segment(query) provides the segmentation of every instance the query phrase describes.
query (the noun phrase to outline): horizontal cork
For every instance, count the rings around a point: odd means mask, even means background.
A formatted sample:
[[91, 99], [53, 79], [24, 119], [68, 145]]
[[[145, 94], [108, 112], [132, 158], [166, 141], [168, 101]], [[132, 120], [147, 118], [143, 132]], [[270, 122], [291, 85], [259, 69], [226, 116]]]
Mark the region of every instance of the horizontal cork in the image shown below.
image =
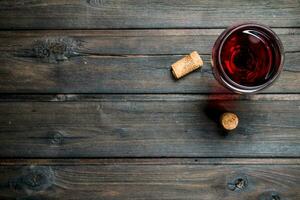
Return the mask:
[[193, 51], [193, 52], [171, 65], [172, 69], [172, 72], [175, 78], [178, 79], [195, 70], [203, 66], [203, 62], [199, 54], [195, 51]]
[[236, 128], [237, 128], [239, 120], [237, 115], [233, 113], [227, 112], [225, 113], [223, 113], [220, 118], [220, 122], [222, 127], [226, 130], [230, 131], [235, 129]]

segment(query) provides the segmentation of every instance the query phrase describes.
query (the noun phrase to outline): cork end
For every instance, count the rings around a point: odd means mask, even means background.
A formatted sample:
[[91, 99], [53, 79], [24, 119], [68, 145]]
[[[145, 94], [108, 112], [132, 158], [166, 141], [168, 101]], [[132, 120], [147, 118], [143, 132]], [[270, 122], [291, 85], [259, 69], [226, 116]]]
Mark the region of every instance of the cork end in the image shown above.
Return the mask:
[[196, 66], [201, 67], [203, 66], [203, 61], [197, 51], [192, 51], [194, 52], [190, 53], [190, 57], [191, 57], [193, 61]]
[[176, 73], [177, 72], [172, 69], [174, 68], [171, 68], [171, 71], [173, 75], [176, 79], [180, 79], [179, 78]]
[[239, 120], [238, 119], [237, 115], [233, 113], [225, 112], [227, 113], [223, 113], [220, 118], [220, 122], [222, 127], [226, 130], [230, 131], [236, 129], [238, 125]]

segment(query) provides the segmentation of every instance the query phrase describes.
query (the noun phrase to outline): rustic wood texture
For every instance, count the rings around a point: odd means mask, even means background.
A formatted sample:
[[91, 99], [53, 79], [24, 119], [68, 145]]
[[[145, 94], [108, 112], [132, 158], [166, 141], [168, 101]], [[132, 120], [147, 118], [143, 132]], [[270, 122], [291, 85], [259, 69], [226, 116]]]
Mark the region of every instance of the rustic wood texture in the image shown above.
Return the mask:
[[299, 199], [300, 170], [299, 159], [282, 160], [258, 159], [252, 160], [246, 159], [203, 159], [140, 159], [112, 160], [108, 159], [102, 160], [43, 160], [36, 160], [18, 161], [4, 160], [0, 162], [0, 198], [9, 199], [78, 199], [201, 199], [205, 200], [218, 199], [230, 200], [251, 199], [267, 200], [272, 199]]
[[[15, 32], [9, 31], [0, 32], [0, 92], [5, 93], [224, 93], [228, 91], [218, 84], [214, 78], [211, 69], [210, 54], [214, 42], [223, 29], [201, 29], [189, 30], [135, 30], [119, 31], [115, 30], [105, 31], [19, 31]], [[273, 86], [262, 92], [269, 93], [300, 93], [300, 36], [300, 29], [274, 29], [279, 35], [283, 42], [286, 53], [286, 59], [283, 73]], [[204, 67], [197, 71], [178, 81], [173, 80], [170, 70], [170, 65], [193, 50], [197, 50], [204, 60]]]
[[[37, 103], [28, 99], [21, 102], [13, 102], [13, 99], [4, 99], [0, 104], [0, 157], [7, 157], [268, 157], [299, 157], [300, 148], [300, 121], [299, 117], [300, 95], [263, 95], [242, 99], [238, 96], [226, 95], [92, 95], [85, 97], [77, 95], [55, 96], [49, 100], [37, 98]], [[239, 117], [239, 127], [231, 134], [227, 134], [218, 126], [220, 115], [226, 111], [235, 112]]]
[[4, 29], [88, 29], [111, 28], [156, 28], [215, 27], [225, 27], [239, 21], [255, 21], [275, 27], [300, 27], [300, 4], [298, 0], [290, 0], [286, 1], [278, 0], [273, 1], [269, 0], [264, 2], [257, 0], [251, 1], [229, 0], [222, 1], [216, 0], [190, 0], [186, 1], [178, 0], [167, 1], [147, 0], [126, 0], [122, 1], [116, 0], [78, 0], [74, 1], [62, 0], [34, 0], [20, 1], [2, 0], [0, 3], [0, 27]]
[[[0, 199], [35, 200], [78, 199], [154, 199], [253, 200], [300, 200], [300, 64], [300, 0], [251, 1], [233, 0], [172, 0], [168, 1], [146, 0], [32, 0], [22, 1], [0, 0]], [[258, 22], [272, 27], [282, 41], [286, 52], [284, 70], [278, 80], [261, 94], [248, 96], [232, 95], [217, 83], [212, 74], [210, 56], [214, 42], [223, 30], [230, 25], [246, 21]], [[171, 76], [170, 65], [192, 51], [198, 51], [205, 62], [202, 68], [177, 81]], [[230, 135], [218, 125], [220, 115], [226, 111], [237, 113], [240, 125]]]

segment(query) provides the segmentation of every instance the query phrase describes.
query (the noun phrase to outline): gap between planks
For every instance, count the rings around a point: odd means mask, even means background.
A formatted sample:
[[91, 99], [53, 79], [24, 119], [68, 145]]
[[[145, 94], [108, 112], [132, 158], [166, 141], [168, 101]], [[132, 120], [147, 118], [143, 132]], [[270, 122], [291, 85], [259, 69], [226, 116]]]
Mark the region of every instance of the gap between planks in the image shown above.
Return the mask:
[[82, 165], [107, 165], [111, 164], [126, 165], [300, 165], [300, 158], [85, 158], [67, 158], [69, 159], [62, 158], [46, 159], [42, 158], [26, 159], [23, 158], [19, 159], [9, 159], [0, 159], [0, 166], [26, 165]]

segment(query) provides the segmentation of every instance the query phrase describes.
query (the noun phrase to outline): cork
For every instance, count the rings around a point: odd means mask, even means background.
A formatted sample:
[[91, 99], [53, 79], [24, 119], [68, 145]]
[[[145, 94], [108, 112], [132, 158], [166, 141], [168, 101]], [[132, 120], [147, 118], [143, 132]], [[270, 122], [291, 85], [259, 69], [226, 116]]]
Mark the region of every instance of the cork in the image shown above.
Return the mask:
[[231, 131], [229, 130], [234, 130], [238, 125], [238, 120], [239, 122], [237, 115], [233, 113], [227, 112], [225, 113], [223, 113], [220, 118], [220, 122], [222, 127], [226, 130]]
[[198, 51], [193, 51], [193, 52], [179, 60], [173, 64], [171, 65], [172, 69], [172, 72], [175, 78], [178, 79], [195, 70], [203, 66], [203, 62], [200, 56], [197, 52]]

